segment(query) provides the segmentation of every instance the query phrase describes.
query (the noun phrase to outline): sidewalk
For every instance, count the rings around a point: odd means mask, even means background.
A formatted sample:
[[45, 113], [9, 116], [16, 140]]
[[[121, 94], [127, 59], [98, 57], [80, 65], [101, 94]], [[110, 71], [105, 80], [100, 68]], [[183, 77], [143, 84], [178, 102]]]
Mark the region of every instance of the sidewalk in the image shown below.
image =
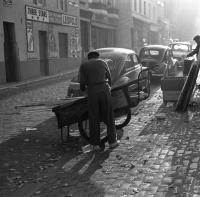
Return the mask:
[[20, 82], [14, 82], [2, 84], [0, 86], [0, 91], [1, 91], [13, 88], [20, 87], [25, 86], [23, 85], [33, 84], [39, 82], [46, 81], [57, 78], [70, 75], [77, 72], [79, 70], [75, 69], [73, 70], [72, 70], [62, 73], [54, 74], [56, 75], [43, 76], [36, 78]]

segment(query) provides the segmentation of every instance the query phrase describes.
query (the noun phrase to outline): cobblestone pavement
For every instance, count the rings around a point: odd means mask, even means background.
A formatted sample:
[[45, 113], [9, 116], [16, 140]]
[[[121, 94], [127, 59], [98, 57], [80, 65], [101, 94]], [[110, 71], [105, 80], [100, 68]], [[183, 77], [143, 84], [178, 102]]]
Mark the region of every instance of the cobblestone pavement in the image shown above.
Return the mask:
[[[45, 88], [23, 93], [12, 98], [3, 100], [0, 107], [3, 120], [1, 123], [0, 166], [0, 196], [25, 197], [71, 197], [128, 197], [135, 196], [137, 197], [156, 196], [160, 197], [165, 196], [190, 196], [195, 197], [200, 196], [200, 173], [199, 169], [200, 147], [200, 121], [199, 117], [200, 113], [200, 109], [198, 105], [190, 107], [186, 113], [182, 114], [174, 112], [173, 106], [169, 103], [165, 108], [162, 104], [162, 92], [159, 90], [150, 98], [132, 110], [132, 118], [130, 123], [122, 130], [117, 132], [121, 135], [120, 146], [111, 151], [106, 147], [104, 153], [95, 154], [91, 152], [82, 154], [80, 138], [76, 136], [77, 132], [72, 132], [72, 136], [66, 145], [61, 146], [55, 118], [51, 111], [51, 103], [56, 101], [58, 98], [64, 98], [65, 94], [63, 91], [67, 84], [61, 84], [49, 87], [50, 92]], [[33, 104], [40, 104], [45, 100], [40, 100], [40, 97], [48, 101], [49, 105], [45, 105], [33, 106]], [[22, 107], [22, 105], [26, 106], [32, 104], [32, 107]], [[46, 96], [38, 96], [41, 94]]]

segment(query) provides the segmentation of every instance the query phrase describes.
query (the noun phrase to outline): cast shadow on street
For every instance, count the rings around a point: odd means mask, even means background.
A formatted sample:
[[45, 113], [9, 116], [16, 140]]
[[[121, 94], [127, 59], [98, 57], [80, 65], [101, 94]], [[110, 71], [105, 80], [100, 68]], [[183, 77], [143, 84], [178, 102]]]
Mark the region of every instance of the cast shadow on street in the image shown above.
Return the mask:
[[[63, 163], [63, 167], [64, 173], [60, 173], [55, 179], [53, 183], [51, 181], [46, 183], [45, 186], [40, 190], [45, 193], [45, 196], [58, 196], [58, 192], [61, 194], [66, 194], [67, 196], [82, 197], [104, 197], [105, 193], [103, 188], [102, 187], [102, 181], [98, 182], [99, 177], [101, 177], [103, 172], [102, 171], [102, 164], [109, 156], [109, 150], [106, 151], [102, 153], [96, 153], [92, 152], [76, 156], [71, 161], [69, 160]], [[48, 188], [53, 188], [55, 183], [60, 183], [60, 185], [58, 185], [58, 190], [51, 190]], [[63, 187], [64, 184], [67, 187]], [[97, 174], [94, 173], [96, 172]]]
[[[38, 182], [38, 176], [48, 170], [55, 167], [61, 160], [65, 163], [67, 163], [82, 155], [84, 155], [80, 162], [76, 163], [71, 169], [58, 178], [70, 183], [71, 186], [63, 189], [66, 189], [65, 193], [77, 193], [72, 196], [80, 196], [76, 191], [83, 192], [83, 196], [94, 196], [94, 191], [101, 197], [104, 192], [102, 188], [96, 186], [90, 182], [90, 178], [96, 170], [102, 168], [101, 165], [109, 155], [109, 151], [105, 151], [101, 155], [91, 153], [83, 154], [81, 150], [82, 142], [79, 135], [72, 135], [63, 146], [60, 139], [60, 131], [57, 127], [57, 123], [55, 117], [54, 117], [36, 126], [36, 130], [30, 131], [24, 131], [18, 135], [0, 144], [0, 152], [1, 156], [0, 161], [0, 196], [7, 196], [7, 194], [13, 194], [14, 196], [15, 191], [22, 189], [26, 186], [26, 184]], [[89, 161], [91, 161], [89, 165], [87, 164], [88, 168], [82, 175], [77, 172]], [[119, 139], [123, 134], [123, 130], [119, 130]], [[76, 188], [76, 184], [80, 185], [79, 190], [73, 188]], [[68, 192], [69, 187], [72, 189]], [[84, 184], [84, 187], [80, 186]]]

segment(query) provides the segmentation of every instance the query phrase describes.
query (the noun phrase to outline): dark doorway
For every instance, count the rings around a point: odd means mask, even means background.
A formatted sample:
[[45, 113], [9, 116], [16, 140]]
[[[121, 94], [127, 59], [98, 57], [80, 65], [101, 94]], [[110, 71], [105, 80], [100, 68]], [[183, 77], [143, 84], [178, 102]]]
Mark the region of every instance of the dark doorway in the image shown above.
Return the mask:
[[68, 56], [68, 34], [64, 33], [59, 33], [59, 57], [62, 58], [67, 58]]
[[49, 74], [48, 56], [47, 40], [47, 32], [45, 31], [39, 31], [39, 46], [40, 62], [40, 72], [42, 76], [45, 76]]
[[9, 82], [15, 82], [20, 80], [19, 73], [20, 62], [19, 59], [19, 51], [16, 40], [15, 31], [15, 23], [3, 22], [4, 34], [4, 53], [5, 63], [6, 77], [6, 81]]

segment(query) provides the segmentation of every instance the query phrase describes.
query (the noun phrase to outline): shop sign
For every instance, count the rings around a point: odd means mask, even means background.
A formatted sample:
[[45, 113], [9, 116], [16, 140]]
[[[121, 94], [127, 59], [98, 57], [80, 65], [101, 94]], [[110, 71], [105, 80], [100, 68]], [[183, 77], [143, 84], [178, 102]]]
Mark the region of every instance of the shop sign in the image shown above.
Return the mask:
[[49, 14], [49, 23], [60, 24], [62, 24], [62, 14], [61, 13], [53, 12], [50, 11]]
[[73, 26], [77, 27], [78, 25], [78, 21], [77, 17], [66, 15], [63, 14], [62, 17], [62, 24], [64, 25]]
[[11, 7], [12, 5], [12, 0], [3, 0], [3, 6], [6, 7]]
[[38, 21], [43, 22], [49, 22], [49, 12], [46, 10], [33, 7], [26, 6], [26, 18], [30, 20]]

